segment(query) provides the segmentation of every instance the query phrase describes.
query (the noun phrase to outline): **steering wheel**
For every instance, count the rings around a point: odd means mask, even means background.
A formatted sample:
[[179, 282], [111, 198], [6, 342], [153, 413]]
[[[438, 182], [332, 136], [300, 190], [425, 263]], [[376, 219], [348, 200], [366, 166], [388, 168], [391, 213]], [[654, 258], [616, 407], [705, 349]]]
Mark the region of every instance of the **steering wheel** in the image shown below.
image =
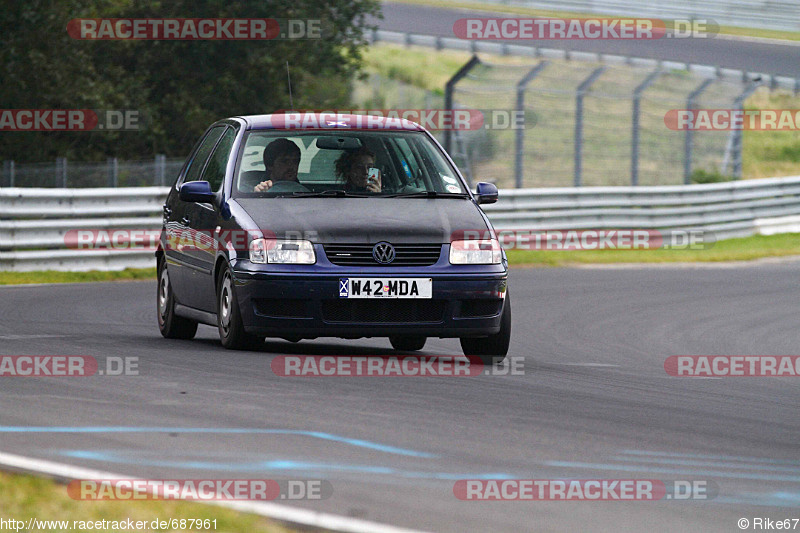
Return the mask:
[[265, 192], [309, 192], [308, 188], [296, 181], [281, 180], [279, 181], [273, 181], [273, 185]]

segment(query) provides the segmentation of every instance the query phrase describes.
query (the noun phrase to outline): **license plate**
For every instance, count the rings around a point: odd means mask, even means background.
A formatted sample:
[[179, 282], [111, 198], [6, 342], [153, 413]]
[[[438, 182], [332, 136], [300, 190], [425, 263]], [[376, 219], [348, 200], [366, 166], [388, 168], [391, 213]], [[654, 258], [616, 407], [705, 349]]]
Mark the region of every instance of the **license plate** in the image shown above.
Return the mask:
[[432, 299], [432, 278], [339, 278], [339, 294], [340, 298], [362, 299], [375, 298]]

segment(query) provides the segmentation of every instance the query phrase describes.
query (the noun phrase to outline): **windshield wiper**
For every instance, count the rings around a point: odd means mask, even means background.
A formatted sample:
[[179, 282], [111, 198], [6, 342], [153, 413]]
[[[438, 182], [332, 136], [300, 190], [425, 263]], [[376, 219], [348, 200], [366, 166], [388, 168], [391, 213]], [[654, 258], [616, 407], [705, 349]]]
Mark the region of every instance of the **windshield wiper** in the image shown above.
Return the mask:
[[361, 198], [373, 196], [372, 195], [353, 193], [340, 189], [332, 189], [319, 192], [307, 191], [309, 192], [301, 191], [296, 191], [290, 194], [279, 195], [285, 197], [357, 197]]
[[467, 198], [469, 194], [464, 193], [436, 192], [438, 191], [421, 191], [423, 192], [405, 193], [391, 194], [384, 196], [394, 198], [398, 197], [409, 198]]

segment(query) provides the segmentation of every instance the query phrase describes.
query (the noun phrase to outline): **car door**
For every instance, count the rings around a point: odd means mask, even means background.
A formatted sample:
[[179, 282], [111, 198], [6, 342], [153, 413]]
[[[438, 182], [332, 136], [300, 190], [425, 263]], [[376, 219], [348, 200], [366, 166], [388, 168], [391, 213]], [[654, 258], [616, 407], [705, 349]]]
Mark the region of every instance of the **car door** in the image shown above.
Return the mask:
[[[216, 312], [216, 289], [213, 274], [217, 248], [215, 244], [217, 229], [222, 227], [219, 206], [212, 203], [194, 203], [187, 205], [187, 217], [195, 238], [195, 246], [188, 249], [187, 254], [197, 269], [193, 269], [190, 279], [192, 293], [196, 293], [192, 300], [196, 308], [209, 312]], [[209, 182], [212, 190], [219, 193], [222, 188], [231, 152], [236, 136], [236, 129], [227, 127], [217, 143], [202, 172], [200, 180]]]
[[[203, 268], [192, 252], [196, 238], [192, 227], [191, 218], [194, 214], [193, 203], [181, 201], [179, 195], [175, 195], [175, 201], [171, 203], [169, 217], [166, 225], [167, 233], [167, 242], [166, 253], [171, 282], [177, 301], [190, 307], [199, 308], [198, 303], [201, 299], [197, 296], [196, 285], [196, 273]], [[186, 182], [199, 180], [213, 149], [227, 128], [224, 124], [210, 128], [194, 152], [183, 174], [176, 185], [178, 189]]]

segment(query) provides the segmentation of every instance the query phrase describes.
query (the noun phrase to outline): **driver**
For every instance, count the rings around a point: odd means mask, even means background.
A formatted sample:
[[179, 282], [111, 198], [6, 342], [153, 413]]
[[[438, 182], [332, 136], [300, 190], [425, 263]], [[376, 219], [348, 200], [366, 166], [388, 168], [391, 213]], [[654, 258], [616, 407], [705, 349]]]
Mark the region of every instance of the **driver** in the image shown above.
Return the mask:
[[264, 192], [273, 186], [273, 182], [282, 181], [289, 181], [298, 182], [298, 169], [301, 157], [301, 152], [296, 143], [284, 138], [280, 138], [273, 141], [267, 145], [264, 151], [263, 157], [266, 170], [266, 180], [261, 182], [254, 187], [254, 192]]

